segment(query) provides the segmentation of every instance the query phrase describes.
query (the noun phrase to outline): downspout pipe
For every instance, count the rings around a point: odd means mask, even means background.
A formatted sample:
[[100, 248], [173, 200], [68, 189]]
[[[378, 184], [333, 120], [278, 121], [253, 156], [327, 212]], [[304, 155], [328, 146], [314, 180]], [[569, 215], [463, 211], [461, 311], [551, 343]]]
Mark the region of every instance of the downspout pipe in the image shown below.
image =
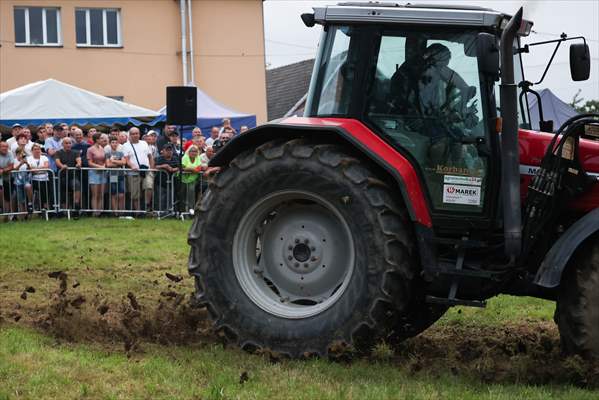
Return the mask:
[[186, 11], [185, 0], [179, 0], [180, 4], [181, 24], [181, 34], [182, 42], [181, 46], [182, 56], [183, 78], [183, 85], [186, 86], [188, 85], [188, 78], [187, 69], [188, 71], [187, 62], [187, 51], [186, 44], [187, 40], [186, 35], [186, 17], [185, 13]]
[[520, 187], [518, 130], [517, 107], [517, 85], [514, 81], [514, 73], [513, 50], [514, 40], [522, 22], [523, 8], [521, 7], [508, 23], [501, 36], [501, 69], [500, 102], [502, 122], [501, 142], [502, 150], [501, 154], [502, 168], [502, 201], [504, 220], [505, 254], [513, 261], [520, 255], [522, 246], [522, 233]]
[[192, 0], [187, 0], [188, 11], [189, 33], [190, 60], [190, 85], [195, 87], [195, 70], [194, 53], [193, 36], [193, 32], [192, 28], [193, 24], [192, 17]]

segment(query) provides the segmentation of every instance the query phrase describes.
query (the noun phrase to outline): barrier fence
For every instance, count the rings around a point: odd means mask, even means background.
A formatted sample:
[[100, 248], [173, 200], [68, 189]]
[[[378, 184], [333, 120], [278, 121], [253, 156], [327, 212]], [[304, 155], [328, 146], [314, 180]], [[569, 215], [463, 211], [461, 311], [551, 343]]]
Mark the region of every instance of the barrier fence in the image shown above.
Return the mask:
[[154, 169], [136, 170], [121, 168], [65, 168], [55, 173], [49, 169], [13, 171], [0, 177], [0, 215], [15, 218], [32, 214], [40, 214], [47, 219], [53, 215], [62, 214], [69, 218], [81, 215], [150, 216], [158, 218], [175, 217], [183, 219], [192, 213], [197, 199], [201, 197], [207, 185], [207, 179], [200, 173], [169, 173], [163, 170]]

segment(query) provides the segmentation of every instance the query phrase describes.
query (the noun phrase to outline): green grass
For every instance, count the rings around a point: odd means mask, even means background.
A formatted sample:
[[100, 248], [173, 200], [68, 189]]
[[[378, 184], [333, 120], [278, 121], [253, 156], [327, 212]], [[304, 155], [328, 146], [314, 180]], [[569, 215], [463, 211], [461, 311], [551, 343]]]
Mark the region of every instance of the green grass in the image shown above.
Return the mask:
[[[144, 354], [129, 359], [123, 354], [107, 352], [89, 345], [56, 345], [52, 339], [20, 328], [5, 328], [0, 331], [0, 398], [100, 398], [104, 399], [135, 398], [169, 399], [175, 398], [228, 399], [563, 399], [597, 399], [598, 394], [571, 387], [539, 387], [519, 385], [491, 385], [447, 375], [430, 376], [425, 373], [414, 376], [407, 370], [391, 363], [359, 361], [347, 366], [322, 360], [300, 361], [285, 361], [273, 365], [264, 358], [247, 354], [235, 349], [223, 350], [218, 344], [199, 348], [148, 346]], [[249, 378], [243, 385], [239, 383], [240, 374], [246, 371]]]
[[[226, 348], [210, 342], [176, 346], [142, 343], [141, 351], [126, 355], [121, 346], [87, 341], [65, 342], [26, 322], [15, 323], [6, 319], [0, 326], [0, 399], [42, 398], [139, 399], [426, 399], [599, 399], [599, 393], [566, 385], [529, 386], [510, 383], [483, 383], [475, 375], [453, 371], [450, 365], [440, 365], [432, 370], [413, 370], [414, 360], [408, 355], [359, 359], [347, 364], [323, 360], [269, 362], [268, 357], [247, 354], [234, 348]], [[79, 281], [81, 294], [91, 295], [100, 289], [107, 297], [122, 298], [132, 290], [144, 304], [159, 297], [159, 291], [168, 284], [163, 275], [167, 271], [185, 276], [180, 288], [189, 293], [193, 287], [192, 280], [185, 275], [187, 253], [186, 234], [190, 222], [141, 220], [85, 219], [78, 221], [36, 221], [21, 223], [0, 224], [0, 313], [18, 303], [21, 311], [34, 311], [45, 303], [58, 284], [47, 276], [48, 271], [59, 270], [68, 271], [70, 282]], [[460, 308], [451, 310], [439, 323], [439, 328], [457, 326], [484, 326], [499, 329], [510, 323], [538, 323], [552, 319], [554, 303], [535, 299], [500, 296], [490, 301], [487, 309]], [[24, 302], [18, 298], [26, 285], [34, 285], [37, 291]], [[240, 373], [248, 372], [249, 381], [239, 384]]]

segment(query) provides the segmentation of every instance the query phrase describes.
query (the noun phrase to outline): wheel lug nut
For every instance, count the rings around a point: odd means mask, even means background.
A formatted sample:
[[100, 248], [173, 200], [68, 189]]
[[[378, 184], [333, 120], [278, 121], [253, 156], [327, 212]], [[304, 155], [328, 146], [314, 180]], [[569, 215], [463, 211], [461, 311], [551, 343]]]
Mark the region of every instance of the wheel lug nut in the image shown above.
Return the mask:
[[294, 249], [293, 248], [290, 244], [288, 247], [288, 251], [289, 249], [290, 251]]
[[288, 256], [288, 260], [292, 260], [292, 256]]
[[307, 240], [306, 238], [304, 241], [305, 244], [308, 244], [309, 242], [308, 238]]
[[305, 263], [304, 266], [304, 268], [308, 268], [309, 266], [309, 264]]
[[317, 261], [317, 257], [313, 257], [312, 256], [311, 261]]
[[299, 267], [299, 263], [296, 262], [294, 265], [296, 268]]
[[295, 239], [295, 243], [298, 244], [300, 242], [299, 239]]
[[316, 249], [313, 245], [311, 248], [311, 251], [315, 251]]

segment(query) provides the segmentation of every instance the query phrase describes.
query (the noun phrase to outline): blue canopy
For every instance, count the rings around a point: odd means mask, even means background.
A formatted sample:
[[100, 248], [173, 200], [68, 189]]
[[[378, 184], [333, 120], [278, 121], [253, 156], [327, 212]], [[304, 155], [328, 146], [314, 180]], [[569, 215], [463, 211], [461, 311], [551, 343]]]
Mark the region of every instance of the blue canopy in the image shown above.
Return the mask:
[[[548, 89], [542, 89], [538, 92], [540, 96], [543, 112], [543, 118], [547, 121], [552, 120], [553, 122], [554, 130], [556, 130], [566, 121], [570, 118], [578, 114], [575, 109], [560, 99]], [[528, 99], [532, 129], [539, 129], [539, 108], [536, 96], [528, 93]]]
[[[221, 126], [223, 118], [229, 118], [233, 127], [238, 131], [242, 125], [252, 128], [256, 126], [256, 115], [245, 114], [232, 110], [221, 104], [213, 99], [200, 89], [196, 87], [197, 93], [197, 121], [195, 126], [200, 128], [205, 136], [209, 136], [210, 129], [214, 126]], [[152, 126], [166, 122], [166, 106], [158, 111], [161, 115], [148, 124]], [[189, 138], [192, 130], [194, 126], [182, 126], [183, 137]]]

